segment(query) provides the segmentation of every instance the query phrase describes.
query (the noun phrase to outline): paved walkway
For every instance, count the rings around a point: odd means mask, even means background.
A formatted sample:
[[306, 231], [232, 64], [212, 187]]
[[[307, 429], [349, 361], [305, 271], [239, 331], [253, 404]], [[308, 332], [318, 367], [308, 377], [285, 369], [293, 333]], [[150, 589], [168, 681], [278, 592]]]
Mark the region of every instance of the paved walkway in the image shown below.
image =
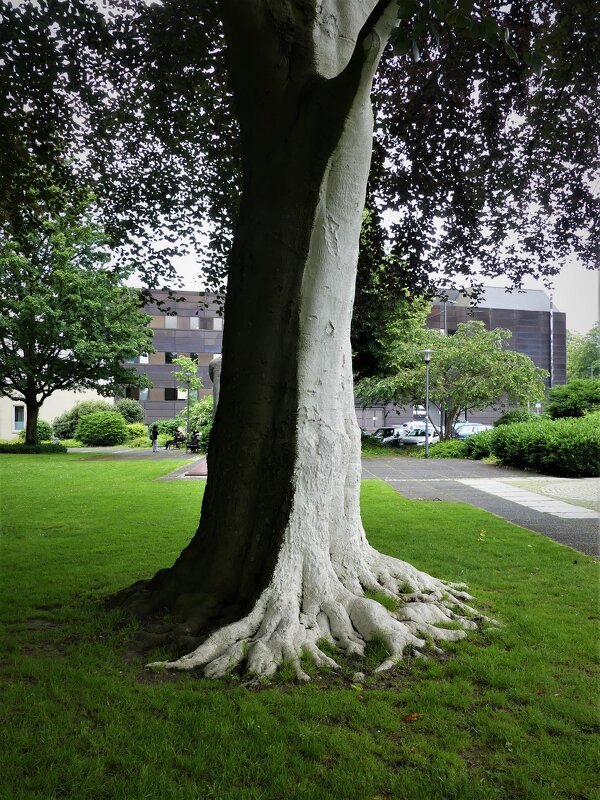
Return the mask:
[[596, 509], [600, 500], [600, 479], [555, 479], [547, 476], [475, 461], [445, 459], [383, 458], [363, 459], [363, 478], [378, 478], [383, 480], [399, 493], [410, 499], [425, 500], [460, 501], [487, 510], [516, 524], [541, 533], [556, 541], [590, 555], [600, 555], [600, 515]]

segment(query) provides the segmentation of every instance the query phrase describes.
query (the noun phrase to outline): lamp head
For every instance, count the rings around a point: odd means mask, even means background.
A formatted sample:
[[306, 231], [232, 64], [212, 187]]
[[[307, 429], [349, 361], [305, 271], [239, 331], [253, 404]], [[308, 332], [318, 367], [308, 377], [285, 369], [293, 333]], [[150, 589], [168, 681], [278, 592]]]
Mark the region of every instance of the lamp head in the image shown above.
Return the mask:
[[423, 351], [422, 350], [425, 364], [429, 364], [433, 350], [432, 350], [428, 348]]

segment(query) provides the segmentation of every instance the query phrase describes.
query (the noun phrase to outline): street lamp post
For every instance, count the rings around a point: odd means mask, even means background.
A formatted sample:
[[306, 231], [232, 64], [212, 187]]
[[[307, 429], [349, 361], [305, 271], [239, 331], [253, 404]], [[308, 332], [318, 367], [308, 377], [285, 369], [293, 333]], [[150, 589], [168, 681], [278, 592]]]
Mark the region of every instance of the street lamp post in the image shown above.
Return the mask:
[[425, 458], [429, 458], [429, 364], [431, 359], [432, 349], [425, 349], [423, 353], [426, 370], [426, 378], [425, 411], [426, 420], [425, 429]]
[[187, 413], [186, 436], [186, 441], [189, 442], [190, 438], [190, 395], [191, 377], [188, 375], [186, 379], [187, 389]]

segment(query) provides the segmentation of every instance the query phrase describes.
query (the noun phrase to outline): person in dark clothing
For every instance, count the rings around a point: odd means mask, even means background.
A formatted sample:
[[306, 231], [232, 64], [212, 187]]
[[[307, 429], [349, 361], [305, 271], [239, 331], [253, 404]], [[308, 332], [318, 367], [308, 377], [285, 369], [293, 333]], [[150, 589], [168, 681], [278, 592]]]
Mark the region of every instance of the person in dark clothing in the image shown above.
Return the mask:
[[152, 441], [152, 451], [157, 453], [158, 449], [158, 428], [156, 424], [154, 424], [151, 429], [150, 437]]

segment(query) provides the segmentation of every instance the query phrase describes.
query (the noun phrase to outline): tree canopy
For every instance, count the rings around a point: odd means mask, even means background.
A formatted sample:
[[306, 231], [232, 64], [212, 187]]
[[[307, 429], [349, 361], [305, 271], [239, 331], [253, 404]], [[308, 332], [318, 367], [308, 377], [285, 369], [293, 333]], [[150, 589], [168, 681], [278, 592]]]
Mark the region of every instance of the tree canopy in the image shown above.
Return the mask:
[[[600, 52], [599, 24], [594, 0], [520, 0], [511, 4], [400, 0], [400, 26], [381, 63], [374, 87], [376, 122], [371, 192], [379, 211], [392, 210], [397, 220], [392, 239], [397, 264], [409, 286], [427, 284], [433, 269], [464, 282], [481, 265], [485, 275], [505, 275], [507, 282], [519, 282], [525, 273], [555, 274], [565, 256], [573, 252], [591, 266], [597, 242], [593, 221], [599, 213], [593, 194], [598, 137], [597, 118]], [[171, 255], [190, 244], [214, 287], [222, 284], [241, 187], [239, 132], [228, 76], [219, 2], [179, 0], [150, 5], [140, 0], [120, 0], [101, 10], [93, 0], [18, 3], [0, 2], [1, 39], [6, 56], [0, 64], [3, 106], [0, 214], [15, 221], [27, 201], [19, 187], [36, 182], [36, 164], [41, 162], [65, 183], [93, 182], [101, 200], [106, 230], [152, 286], [173, 279]]]
[[487, 331], [483, 323], [473, 321], [459, 324], [454, 335], [448, 336], [437, 330], [423, 329], [408, 342], [399, 340], [390, 348], [386, 374], [360, 381], [357, 385], [357, 396], [365, 403], [393, 403], [397, 405], [423, 404], [425, 397], [425, 368], [422, 351], [427, 347], [432, 350], [429, 372], [430, 403], [445, 413], [447, 437], [461, 412], [494, 406], [519, 405], [540, 400], [544, 395], [544, 378], [547, 372], [535, 366], [529, 356], [505, 348], [512, 332], [498, 328]]
[[61, 201], [58, 209], [49, 207], [32, 190], [31, 207], [37, 204], [36, 213], [26, 228], [13, 238], [5, 226], [0, 244], [0, 395], [25, 402], [27, 409], [27, 443], [35, 439], [35, 425], [39, 408], [48, 397], [57, 390], [93, 388], [102, 394], [113, 395], [125, 384], [147, 385], [147, 379], [124, 365], [127, 360], [153, 349], [151, 331], [147, 328], [149, 317], [140, 312], [138, 292], [122, 285], [128, 274], [121, 269], [110, 269], [106, 266], [110, 256], [106, 248], [107, 240], [100, 226], [93, 221], [89, 198], [84, 202], [73, 205]]
[[596, 323], [586, 334], [580, 334], [569, 331], [567, 333], [567, 377], [568, 381], [579, 379], [591, 378], [600, 376], [600, 323]]

